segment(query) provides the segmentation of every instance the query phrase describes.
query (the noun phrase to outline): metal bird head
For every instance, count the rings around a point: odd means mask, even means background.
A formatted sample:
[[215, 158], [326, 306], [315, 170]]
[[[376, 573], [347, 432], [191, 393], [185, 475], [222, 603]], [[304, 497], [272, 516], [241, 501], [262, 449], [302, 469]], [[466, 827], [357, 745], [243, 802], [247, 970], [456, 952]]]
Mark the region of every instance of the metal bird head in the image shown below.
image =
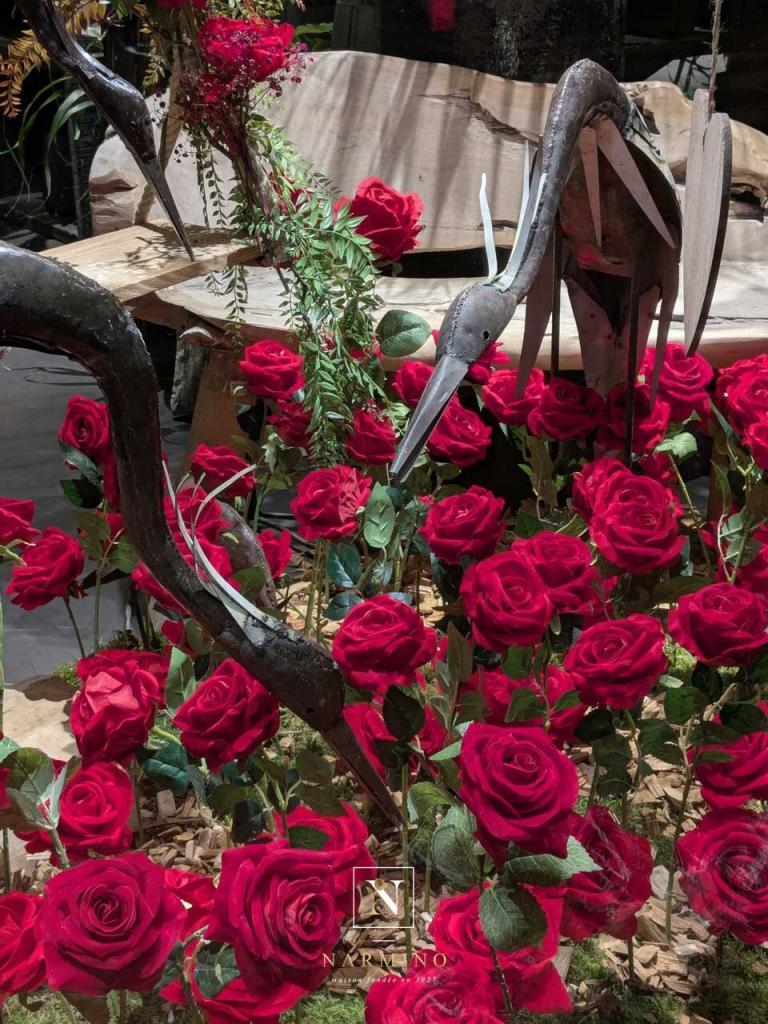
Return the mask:
[[435, 369], [413, 414], [392, 465], [392, 473], [399, 482], [407, 478], [443, 412], [472, 365], [483, 353], [491, 342], [498, 338], [514, 312], [514, 301], [509, 292], [503, 293], [491, 283], [473, 284], [460, 292], [448, 308], [439, 333]]

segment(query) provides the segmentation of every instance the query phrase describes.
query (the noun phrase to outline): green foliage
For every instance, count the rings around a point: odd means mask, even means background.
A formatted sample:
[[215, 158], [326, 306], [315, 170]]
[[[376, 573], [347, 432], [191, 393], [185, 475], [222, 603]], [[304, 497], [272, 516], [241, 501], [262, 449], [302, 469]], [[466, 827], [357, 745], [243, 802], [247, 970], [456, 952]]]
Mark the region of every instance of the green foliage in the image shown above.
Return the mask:
[[734, 938], [726, 937], [723, 943], [721, 964], [712, 969], [699, 995], [692, 1000], [691, 1009], [716, 1024], [731, 1022], [735, 1024], [763, 1024], [768, 1018], [768, 953], [758, 948], [745, 945]]
[[[363, 1024], [364, 1018], [364, 998], [356, 992], [341, 996], [318, 992], [308, 997], [300, 1004], [301, 1012], [300, 1019], [310, 1024]], [[281, 1019], [284, 1024], [293, 1024], [296, 1019], [292, 1010], [284, 1014]]]

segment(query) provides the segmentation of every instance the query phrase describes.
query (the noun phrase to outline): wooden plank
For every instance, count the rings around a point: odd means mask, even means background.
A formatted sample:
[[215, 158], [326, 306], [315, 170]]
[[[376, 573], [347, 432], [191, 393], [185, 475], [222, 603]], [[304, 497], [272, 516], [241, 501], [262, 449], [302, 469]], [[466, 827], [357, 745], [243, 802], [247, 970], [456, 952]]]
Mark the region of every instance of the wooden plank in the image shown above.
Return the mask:
[[136, 302], [159, 290], [232, 265], [255, 261], [260, 254], [259, 247], [234, 240], [231, 232], [204, 228], [189, 228], [189, 234], [195, 253], [195, 260], [191, 262], [170, 225], [153, 222], [130, 227], [48, 250], [44, 255], [67, 264], [111, 291], [123, 303]]

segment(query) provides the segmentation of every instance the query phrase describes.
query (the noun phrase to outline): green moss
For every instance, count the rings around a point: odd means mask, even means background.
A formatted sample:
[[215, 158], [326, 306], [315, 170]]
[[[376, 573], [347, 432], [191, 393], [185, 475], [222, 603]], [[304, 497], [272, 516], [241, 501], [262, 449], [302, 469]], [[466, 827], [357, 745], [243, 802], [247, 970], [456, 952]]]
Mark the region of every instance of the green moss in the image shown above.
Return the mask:
[[658, 865], [665, 865], [668, 869], [672, 868], [674, 861], [674, 844], [671, 836], [663, 835], [659, 835], [653, 839], [653, 845], [655, 848], [655, 863]]
[[764, 1024], [768, 1018], [768, 954], [759, 948], [748, 946], [731, 937], [724, 939], [719, 965], [713, 969], [703, 986], [700, 994], [690, 1006], [700, 1015], [717, 1024]]
[[78, 689], [80, 685], [80, 681], [76, 671], [75, 662], [66, 662], [53, 667], [51, 674], [60, 678], [74, 688], [72, 689]]
[[571, 960], [568, 975], [568, 982], [577, 986], [584, 981], [610, 979], [613, 974], [602, 953], [595, 939], [588, 939], [575, 946]]
[[284, 1024], [364, 1024], [364, 998], [357, 993], [340, 996], [323, 993], [316, 993], [303, 1001], [299, 1006], [300, 1013], [296, 1014], [296, 1008], [284, 1014], [281, 1019]]

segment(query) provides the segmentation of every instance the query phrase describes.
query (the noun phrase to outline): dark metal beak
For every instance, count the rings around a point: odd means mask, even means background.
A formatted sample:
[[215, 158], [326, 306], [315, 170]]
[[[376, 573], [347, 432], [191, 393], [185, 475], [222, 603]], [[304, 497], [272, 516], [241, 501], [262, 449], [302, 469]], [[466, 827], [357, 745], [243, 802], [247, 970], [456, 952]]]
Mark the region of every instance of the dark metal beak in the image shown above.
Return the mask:
[[148, 183], [155, 193], [168, 218], [171, 222], [181, 243], [185, 249], [190, 260], [194, 261], [194, 255], [190, 241], [171, 192], [164, 172], [157, 157], [149, 160], [139, 158], [137, 161]]
[[391, 467], [391, 472], [396, 482], [401, 483], [407, 478], [447, 405], [457, 390], [468, 370], [468, 364], [455, 356], [443, 355], [438, 359], [433, 373], [412, 416], [405, 434], [401, 441]]

